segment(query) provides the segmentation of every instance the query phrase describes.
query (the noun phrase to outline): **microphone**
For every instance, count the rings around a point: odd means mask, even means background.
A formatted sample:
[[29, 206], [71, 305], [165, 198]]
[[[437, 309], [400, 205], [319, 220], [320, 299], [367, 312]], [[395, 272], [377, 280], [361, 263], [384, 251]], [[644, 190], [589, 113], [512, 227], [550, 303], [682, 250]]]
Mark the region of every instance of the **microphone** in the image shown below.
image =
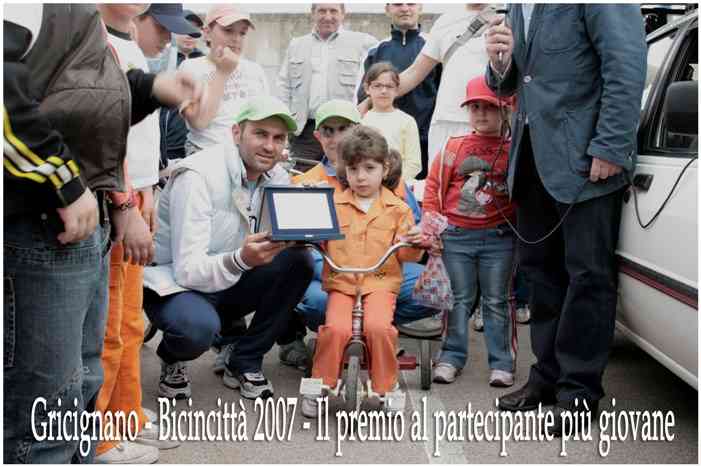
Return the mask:
[[[500, 8], [496, 10], [496, 14], [503, 14], [504, 16], [504, 21], [505, 25], [507, 25], [506, 20], [506, 16], [508, 12], [508, 9], [504, 8]], [[498, 59], [501, 65], [502, 63], [503, 65], [503, 52], [499, 50], [498, 55]]]

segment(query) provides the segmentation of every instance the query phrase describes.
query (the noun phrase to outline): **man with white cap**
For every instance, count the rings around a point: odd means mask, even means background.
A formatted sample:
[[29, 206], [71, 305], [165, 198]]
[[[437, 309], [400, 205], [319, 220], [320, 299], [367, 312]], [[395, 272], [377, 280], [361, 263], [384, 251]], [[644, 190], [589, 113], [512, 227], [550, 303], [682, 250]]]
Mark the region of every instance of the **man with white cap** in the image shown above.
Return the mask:
[[192, 394], [184, 361], [196, 359], [210, 348], [225, 323], [255, 311], [249, 327], [227, 354], [223, 381], [226, 386], [240, 389], [244, 398], [271, 397], [273, 386], [262, 373], [262, 359], [290, 324], [294, 311], [312, 278], [313, 266], [309, 255], [303, 248], [288, 249], [288, 242], [272, 242], [265, 232], [252, 233], [261, 208], [263, 186], [290, 184], [289, 174], [277, 164], [287, 143], [288, 134], [297, 128], [285, 105], [274, 97], [260, 96], [246, 101], [239, 115], [235, 116], [231, 143], [213, 146], [185, 159], [177, 165], [160, 198], [158, 209], [159, 229], [155, 238], [155, 266], [147, 267], [144, 276], [144, 304], [150, 321], [163, 331], [163, 339], [156, 350], [163, 363], [158, 394], [165, 397], [186, 398]]
[[242, 57], [248, 31], [254, 26], [249, 15], [233, 4], [216, 4], [209, 9], [205, 19], [204, 31], [206, 39], [210, 42], [210, 52], [207, 56], [184, 61], [179, 68], [193, 75], [196, 80], [207, 83], [206, 97], [200, 117], [188, 123], [189, 132], [186, 143], [185, 150], [188, 155], [210, 146], [231, 142], [231, 127], [234, 122], [234, 117], [240, 112], [242, 104], [248, 98], [269, 94], [268, 82], [261, 66]]

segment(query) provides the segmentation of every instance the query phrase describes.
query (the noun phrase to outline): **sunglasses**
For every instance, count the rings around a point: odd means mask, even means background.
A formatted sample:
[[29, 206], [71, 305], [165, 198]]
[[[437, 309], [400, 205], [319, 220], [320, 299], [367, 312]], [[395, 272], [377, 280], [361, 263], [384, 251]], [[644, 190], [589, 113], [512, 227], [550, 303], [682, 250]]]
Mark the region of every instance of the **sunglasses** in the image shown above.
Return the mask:
[[345, 124], [347, 125], [342, 125], [335, 128], [323, 125], [319, 129], [322, 136], [326, 138], [332, 138], [336, 133], [340, 134], [344, 133], [348, 129], [354, 125], [349, 124]]

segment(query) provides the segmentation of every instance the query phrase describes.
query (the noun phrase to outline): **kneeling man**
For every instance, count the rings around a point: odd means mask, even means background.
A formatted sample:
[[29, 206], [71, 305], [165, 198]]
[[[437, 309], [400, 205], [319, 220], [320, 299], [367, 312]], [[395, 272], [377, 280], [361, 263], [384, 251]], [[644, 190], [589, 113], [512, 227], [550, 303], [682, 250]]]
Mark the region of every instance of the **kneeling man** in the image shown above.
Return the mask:
[[264, 186], [289, 184], [289, 176], [278, 164], [289, 135], [297, 126], [283, 102], [271, 97], [256, 97], [245, 104], [234, 125], [232, 144], [214, 146], [197, 153], [178, 164], [160, 198], [158, 210], [159, 229], [155, 238], [155, 266], [146, 268], [144, 305], [149, 318], [164, 334], [156, 352], [162, 361], [159, 395], [166, 397], [186, 398], [192, 395], [184, 361], [195, 359], [208, 350], [224, 324], [255, 311], [247, 331], [238, 341], [228, 356], [223, 381], [227, 387], [240, 388], [243, 398], [271, 397], [274, 389], [261, 370], [263, 357], [289, 325], [295, 305], [299, 302], [312, 278], [312, 265], [309, 255], [302, 249], [288, 249], [289, 243], [268, 241], [266, 233], [254, 233]]

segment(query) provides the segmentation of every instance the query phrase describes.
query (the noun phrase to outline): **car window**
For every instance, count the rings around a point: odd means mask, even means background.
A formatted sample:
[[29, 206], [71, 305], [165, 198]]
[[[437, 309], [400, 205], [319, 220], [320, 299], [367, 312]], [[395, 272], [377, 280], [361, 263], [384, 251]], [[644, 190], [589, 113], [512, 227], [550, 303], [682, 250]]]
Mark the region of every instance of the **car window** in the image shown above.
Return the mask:
[[[664, 151], [669, 156], [677, 155], [685, 157], [691, 152], [698, 153], [698, 134], [674, 133], [668, 129], [662, 112], [658, 112], [653, 126], [654, 134], [652, 141], [652, 148]], [[687, 81], [692, 81], [698, 84], [698, 39], [697, 30], [695, 29], [686, 36], [682, 45], [679, 50], [681, 57], [673, 66], [666, 86], [674, 82]], [[694, 102], [689, 105], [695, 105], [698, 112], [698, 103]]]
[[669, 51], [673, 44], [677, 31], [676, 29], [669, 33], [656, 39], [652, 42], [648, 44], [647, 71], [645, 85], [640, 109], [644, 109], [651, 90], [652, 90], [658, 78], [663, 62], [667, 56]]

